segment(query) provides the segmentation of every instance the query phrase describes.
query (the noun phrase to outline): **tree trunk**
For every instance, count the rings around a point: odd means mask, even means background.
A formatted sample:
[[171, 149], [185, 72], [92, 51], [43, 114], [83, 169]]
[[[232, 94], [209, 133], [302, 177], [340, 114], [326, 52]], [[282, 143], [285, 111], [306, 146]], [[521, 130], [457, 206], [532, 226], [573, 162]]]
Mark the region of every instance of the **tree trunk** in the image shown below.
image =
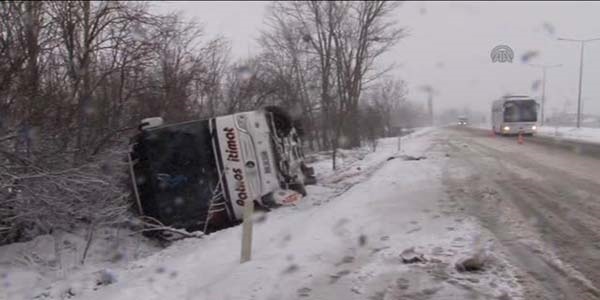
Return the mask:
[[76, 144], [77, 142], [77, 149], [75, 163], [80, 162], [84, 157], [84, 145], [85, 143], [83, 139], [87, 122], [85, 114], [89, 104], [90, 91], [89, 60], [90, 56], [89, 54], [90, 16], [90, 2], [84, 0], [83, 5], [83, 52], [80, 59], [79, 69], [82, 75], [82, 87], [78, 96], [78, 127]]
[[[39, 91], [39, 78], [38, 55], [39, 52], [38, 39], [39, 18], [38, 20], [39, 6], [42, 4], [38, 2], [26, 2], [26, 15], [29, 21], [26, 24], [27, 65], [28, 75], [27, 73], [26, 102], [24, 124], [23, 124], [28, 131], [34, 126], [39, 125], [39, 121], [41, 120], [41, 116], [37, 116], [43, 108], [41, 106], [38, 99]], [[25, 134], [26, 155], [27, 159], [31, 159], [32, 146], [30, 138], [28, 134]]]
[[353, 106], [349, 108], [348, 116], [344, 125], [343, 129], [343, 134], [347, 141], [343, 148], [349, 148], [347, 149], [353, 148], [360, 147], [361, 143], [361, 137], [360, 133], [361, 131], [359, 127], [366, 126], [369, 124], [361, 124], [359, 118], [360, 116], [357, 107]]

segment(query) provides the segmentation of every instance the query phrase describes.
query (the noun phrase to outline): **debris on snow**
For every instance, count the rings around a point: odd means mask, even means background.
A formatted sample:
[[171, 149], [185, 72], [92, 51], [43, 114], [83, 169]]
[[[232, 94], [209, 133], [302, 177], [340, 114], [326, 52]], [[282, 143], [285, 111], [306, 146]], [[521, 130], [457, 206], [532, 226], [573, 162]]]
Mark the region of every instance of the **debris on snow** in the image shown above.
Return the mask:
[[423, 253], [419, 253], [415, 251], [414, 247], [413, 247], [406, 249], [402, 252], [400, 256], [402, 261], [404, 264], [423, 263], [427, 262], [427, 259], [425, 258]]
[[366, 235], [362, 234], [359, 236], [358, 243], [359, 241], [359, 246], [361, 246], [361, 247], [366, 245], [367, 241], [367, 239]]
[[345, 264], [353, 263], [355, 259], [355, 257], [353, 256], [344, 256], [341, 261], [335, 264], [335, 266], [339, 266]]
[[297, 290], [298, 294], [298, 296], [302, 297], [306, 297], [310, 296], [310, 291], [311, 293], [312, 289], [307, 287], [304, 287]]
[[481, 271], [484, 267], [486, 260], [484, 256], [479, 253], [476, 254], [470, 257], [459, 260], [455, 265], [457, 271], [462, 272], [474, 272]]
[[405, 233], [408, 234], [409, 234], [420, 231], [422, 229], [421, 227], [417, 227], [415, 228], [410, 230]]
[[418, 156], [404, 155], [400, 155], [398, 156], [391, 156], [386, 160], [389, 161], [398, 158], [400, 158], [405, 161], [417, 161], [426, 159], [426, 157], [424, 156]]
[[104, 269], [100, 271], [99, 270], [96, 282], [97, 286], [103, 286], [112, 284], [116, 282], [117, 280], [116, 276], [112, 271], [105, 269]]
[[351, 273], [351, 271], [349, 270], [342, 270], [333, 275], [330, 275], [330, 282], [328, 283], [332, 284], [336, 283], [340, 278], [347, 275]]
[[299, 266], [296, 264], [292, 264], [286, 268], [282, 273], [285, 274], [290, 274], [295, 272], [299, 270]]

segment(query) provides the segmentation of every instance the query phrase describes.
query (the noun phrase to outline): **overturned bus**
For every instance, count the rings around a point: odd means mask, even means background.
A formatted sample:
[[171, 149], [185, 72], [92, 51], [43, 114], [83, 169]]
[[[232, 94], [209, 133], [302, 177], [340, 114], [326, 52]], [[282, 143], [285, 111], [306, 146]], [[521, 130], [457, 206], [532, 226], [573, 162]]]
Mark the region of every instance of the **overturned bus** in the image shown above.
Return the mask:
[[265, 209], [295, 203], [306, 194], [304, 186], [315, 182], [313, 170], [305, 165], [299, 134], [300, 129], [285, 111], [277, 107], [268, 107], [264, 109], [163, 126], [160, 118], [145, 119], [140, 126], [140, 133], [133, 138], [129, 156], [130, 172], [136, 203], [140, 214], [154, 219], [167, 226], [195, 231], [213, 231], [237, 224], [241, 221], [245, 202], [252, 201]]

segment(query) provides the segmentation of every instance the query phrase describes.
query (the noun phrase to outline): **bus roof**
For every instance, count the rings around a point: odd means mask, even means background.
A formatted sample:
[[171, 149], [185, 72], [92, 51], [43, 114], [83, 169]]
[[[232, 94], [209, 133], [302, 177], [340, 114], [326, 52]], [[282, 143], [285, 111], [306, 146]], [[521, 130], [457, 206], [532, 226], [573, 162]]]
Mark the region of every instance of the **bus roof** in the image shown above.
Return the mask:
[[532, 101], [537, 103], [537, 102], [534, 98], [527, 96], [522, 96], [516, 95], [518, 96], [504, 96], [492, 102], [492, 108], [494, 109], [501, 108], [505, 103], [515, 101]]

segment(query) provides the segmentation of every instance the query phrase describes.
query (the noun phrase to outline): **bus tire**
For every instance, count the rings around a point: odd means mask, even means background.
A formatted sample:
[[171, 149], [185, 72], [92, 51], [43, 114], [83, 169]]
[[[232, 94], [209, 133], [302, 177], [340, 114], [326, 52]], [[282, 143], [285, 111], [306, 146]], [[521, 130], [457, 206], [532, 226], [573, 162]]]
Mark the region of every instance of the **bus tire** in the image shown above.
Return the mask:
[[275, 123], [275, 129], [281, 132], [283, 136], [288, 136], [294, 124], [292, 117], [288, 113], [288, 112], [281, 108], [277, 106], [268, 106], [263, 109], [272, 114], [273, 120], [274, 125]]
[[293, 184], [289, 184], [289, 189], [290, 189], [299, 193], [304, 197], [307, 195], [306, 189], [304, 185], [305, 184], [299, 183], [291, 183]]
[[275, 202], [273, 192], [268, 193], [268, 194], [261, 197], [261, 207], [262, 207], [268, 210], [279, 207], [280, 205]]
[[315, 175], [314, 168], [310, 167], [309, 167], [303, 162], [302, 162], [300, 167], [304, 178], [303, 183], [305, 185], [313, 185], [317, 183], [317, 181]]

